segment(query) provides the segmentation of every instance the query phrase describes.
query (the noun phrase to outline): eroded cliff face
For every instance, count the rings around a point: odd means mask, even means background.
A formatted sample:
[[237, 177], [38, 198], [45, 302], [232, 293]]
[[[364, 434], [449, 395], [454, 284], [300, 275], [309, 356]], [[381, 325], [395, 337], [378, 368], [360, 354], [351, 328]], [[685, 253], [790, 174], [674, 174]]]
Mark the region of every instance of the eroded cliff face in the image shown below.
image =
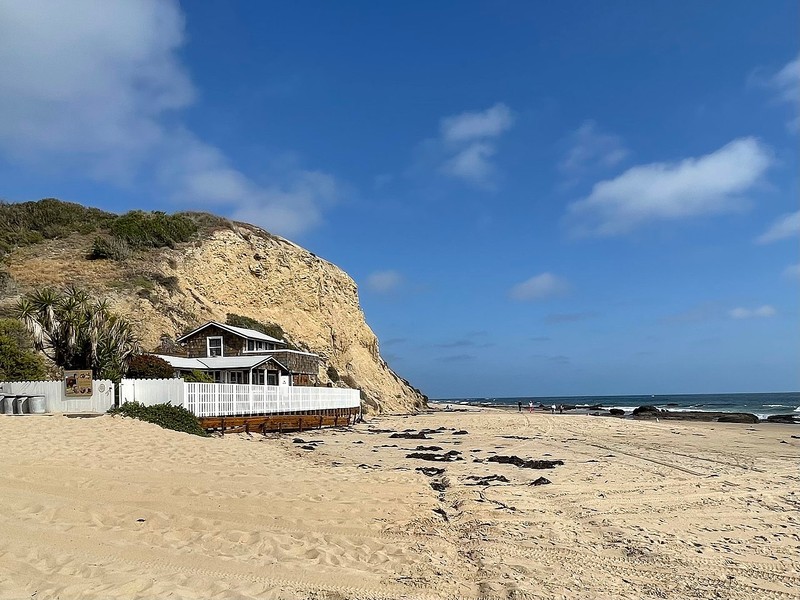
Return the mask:
[[77, 238], [40, 244], [19, 250], [6, 259], [6, 269], [13, 281], [5, 286], [5, 302], [35, 286], [74, 283], [91, 289], [110, 300], [114, 308], [135, 323], [145, 348], [149, 350], [157, 346], [163, 333], [174, 337], [209, 320], [224, 322], [228, 313], [237, 313], [260, 321], [278, 323], [293, 343], [323, 356], [327, 362], [320, 370], [319, 381], [328, 382], [327, 366], [333, 366], [341, 378], [354, 382], [362, 391], [365, 408], [374, 412], [402, 412], [415, 410], [425, 405], [424, 397], [390, 369], [380, 355], [378, 340], [364, 320], [355, 283], [344, 271], [291, 242], [250, 226], [236, 224], [209, 234], [201, 241], [139, 255], [123, 262], [87, 260], [88, 243]]

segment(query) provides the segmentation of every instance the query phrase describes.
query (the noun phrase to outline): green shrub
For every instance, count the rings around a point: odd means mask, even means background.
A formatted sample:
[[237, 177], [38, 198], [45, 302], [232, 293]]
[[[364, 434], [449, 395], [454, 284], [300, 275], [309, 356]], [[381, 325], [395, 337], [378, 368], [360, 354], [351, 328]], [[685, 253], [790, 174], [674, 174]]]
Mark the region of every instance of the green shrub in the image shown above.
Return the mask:
[[115, 260], [123, 260], [129, 257], [132, 252], [130, 247], [125, 241], [114, 237], [108, 238], [97, 236], [94, 241], [92, 249], [88, 257], [89, 259], [94, 260], [110, 259]]
[[16, 319], [0, 319], [0, 381], [26, 381], [46, 379], [47, 372], [43, 357], [33, 350], [33, 341], [21, 322]]
[[148, 354], [140, 354], [131, 359], [126, 377], [133, 379], [168, 379], [174, 377], [174, 368], [166, 361], [160, 357]]
[[285, 335], [284, 331], [280, 325], [273, 323], [260, 322], [252, 318], [246, 316], [229, 313], [226, 316], [226, 324], [258, 331], [279, 340], [283, 340]]
[[179, 214], [171, 215], [158, 211], [150, 213], [138, 210], [127, 213], [115, 219], [110, 228], [111, 234], [117, 238], [124, 241], [132, 248], [147, 248], [174, 247], [177, 243], [189, 241], [197, 231], [197, 226], [191, 218]]
[[156, 424], [163, 428], [194, 435], [203, 436], [207, 435], [200, 425], [196, 416], [181, 406], [174, 406], [169, 403], [146, 406], [137, 402], [125, 402], [120, 407], [109, 410], [109, 414], [126, 416], [147, 422]]
[[64, 202], [51, 198], [34, 202], [12, 203], [0, 202], [0, 255], [10, 251], [15, 247], [31, 245], [47, 239], [63, 238], [75, 233], [86, 235], [94, 231], [106, 228], [117, 216], [98, 209], [85, 207], [78, 204]]
[[184, 382], [209, 383], [214, 383], [214, 380], [212, 376], [202, 371], [198, 370], [193, 370], [188, 374], [183, 376]]

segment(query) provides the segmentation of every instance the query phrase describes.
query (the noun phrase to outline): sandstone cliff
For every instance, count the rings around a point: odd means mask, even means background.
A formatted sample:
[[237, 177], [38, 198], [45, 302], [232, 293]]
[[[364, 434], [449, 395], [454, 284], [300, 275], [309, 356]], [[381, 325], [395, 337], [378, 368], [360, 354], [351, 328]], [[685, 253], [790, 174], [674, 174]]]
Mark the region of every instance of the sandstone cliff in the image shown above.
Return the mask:
[[109, 299], [113, 308], [135, 322], [145, 349], [154, 349], [164, 334], [174, 337], [210, 319], [224, 322], [229, 312], [281, 325], [291, 342], [323, 356], [328, 363], [320, 369], [320, 381], [329, 382], [326, 366], [333, 366], [341, 378], [361, 389], [365, 408], [374, 412], [412, 411], [425, 405], [425, 397], [391, 370], [380, 355], [378, 339], [366, 323], [360, 306], [356, 284], [343, 270], [289, 241], [246, 224], [229, 223], [206, 232], [196, 240], [176, 247], [136, 252], [124, 261], [88, 260], [92, 236], [72, 235], [14, 249], [4, 259], [5, 280], [0, 282], [0, 298], [6, 306], [22, 293], [37, 286], [75, 283]]

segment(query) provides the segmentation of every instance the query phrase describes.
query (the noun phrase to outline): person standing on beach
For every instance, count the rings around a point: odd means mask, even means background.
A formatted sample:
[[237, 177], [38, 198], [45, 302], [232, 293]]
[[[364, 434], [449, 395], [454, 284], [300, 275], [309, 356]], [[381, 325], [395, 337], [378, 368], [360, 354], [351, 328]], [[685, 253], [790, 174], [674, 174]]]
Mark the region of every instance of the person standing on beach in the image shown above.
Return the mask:
[[555, 411], [556, 407], [554, 403], [552, 406], [551, 404], [551, 414], [555, 414]]
[[532, 413], [533, 413], [533, 402], [531, 401], [529, 401], [529, 412]]

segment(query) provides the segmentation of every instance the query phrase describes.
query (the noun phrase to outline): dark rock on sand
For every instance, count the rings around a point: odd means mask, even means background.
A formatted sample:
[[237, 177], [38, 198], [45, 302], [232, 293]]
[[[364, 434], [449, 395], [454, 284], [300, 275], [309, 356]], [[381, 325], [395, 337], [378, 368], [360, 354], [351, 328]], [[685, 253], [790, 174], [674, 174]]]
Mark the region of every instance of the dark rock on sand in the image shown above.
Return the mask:
[[646, 416], [644, 417], [653, 416], [658, 416], [663, 412], [655, 406], [646, 405], [644, 406], [640, 406], [633, 410], [632, 415], [635, 416]]
[[723, 423], [758, 423], [759, 421], [758, 416], [748, 413], [729, 413], [720, 415], [716, 422]]
[[445, 472], [445, 468], [427, 467], [417, 467], [415, 470], [420, 472], [427, 476], [432, 477], [441, 475]]
[[452, 450], [441, 455], [430, 453], [414, 452], [406, 455], [406, 458], [410, 458], [438, 462], [450, 462], [464, 459], [459, 456], [460, 452]]
[[544, 485], [553, 483], [551, 481], [543, 477], [539, 477], [539, 478], [529, 484], [529, 485], [536, 486]]
[[444, 492], [447, 488], [449, 484], [445, 481], [437, 481], [435, 480], [430, 482], [431, 488], [438, 492]]
[[748, 413], [713, 412], [709, 411], [677, 411], [661, 410], [653, 406], [642, 406], [635, 409], [632, 414], [634, 418], [641, 419], [651, 419], [656, 418], [666, 420], [697, 421], [710, 422], [735, 423], [759, 423], [758, 416]]
[[416, 451], [441, 451], [443, 447], [435, 446], [422, 446], [420, 445], [415, 448]]
[[409, 431], [411, 432], [394, 433], [388, 437], [392, 438], [413, 439], [431, 439], [423, 432], [418, 432]]
[[451, 435], [466, 435], [469, 433], [465, 430], [461, 430], [457, 431], [456, 431]]
[[493, 474], [495, 475], [491, 475], [482, 477], [478, 476], [470, 476], [466, 478], [475, 482], [466, 484], [467, 485], [488, 485], [492, 482], [510, 483], [509, 479], [502, 475]]
[[613, 408], [609, 410], [609, 415], [617, 417], [621, 417], [625, 415], [625, 411], [623, 409]]
[[800, 415], [785, 414], [787, 415], [771, 415], [767, 417], [766, 422], [776, 423], [795, 424], [800, 424]]
[[512, 464], [520, 468], [543, 469], [551, 469], [558, 465], [562, 465], [565, 463], [561, 460], [526, 460], [514, 455], [515, 456], [504, 456], [498, 455], [487, 458], [488, 462], [495, 462], [503, 464]]

